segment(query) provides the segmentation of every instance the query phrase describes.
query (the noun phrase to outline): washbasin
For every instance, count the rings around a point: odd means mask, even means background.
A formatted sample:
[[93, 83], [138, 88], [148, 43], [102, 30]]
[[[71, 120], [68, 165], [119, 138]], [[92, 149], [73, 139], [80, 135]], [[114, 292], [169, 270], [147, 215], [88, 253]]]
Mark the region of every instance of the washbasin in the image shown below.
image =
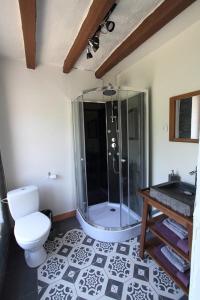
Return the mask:
[[186, 216], [191, 216], [193, 215], [196, 190], [195, 186], [188, 183], [183, 182], [179, 181], [175, 181], [171, 182], [167, 182], [157, 185], [151, 187], [150, 190], [150, 196], [156, 199], [160, 202], [170, 207], [174, 210]]

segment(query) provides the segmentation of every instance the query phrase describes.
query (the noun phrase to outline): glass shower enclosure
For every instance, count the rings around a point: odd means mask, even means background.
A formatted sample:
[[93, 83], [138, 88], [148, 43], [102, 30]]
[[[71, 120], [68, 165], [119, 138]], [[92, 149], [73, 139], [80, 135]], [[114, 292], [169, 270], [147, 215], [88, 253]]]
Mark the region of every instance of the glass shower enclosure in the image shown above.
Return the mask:
[[[138, 189], [148, 186], [149, 175], [148, 142], [148, 94], [146, 90], [141, 92], [130, 90], [124, 90], [116, 89], [112, 95], [104, 95], [101, 89], [92, 89], [72, 101], [73, 115], [74, 137], [74, 150], [76, 189], [77, 206], [79, 221], [82, 221], [85, 225], [84, 229], [92, 236], [97, 237], [95, 230], [101, 230], [100, 240], [115, 241], [120, 241], [135, 234], [133, 228], [139, 228], [142, 210], [142, 200], [137, 194]], [[122, 231], [123, 236], [119, 237], [112, 237], [112, 233]], [[106, 232], [109, 232], [110, 236], [106, 239]], [[123, 234], [123, 230], [130, 233], [127, 235]]]

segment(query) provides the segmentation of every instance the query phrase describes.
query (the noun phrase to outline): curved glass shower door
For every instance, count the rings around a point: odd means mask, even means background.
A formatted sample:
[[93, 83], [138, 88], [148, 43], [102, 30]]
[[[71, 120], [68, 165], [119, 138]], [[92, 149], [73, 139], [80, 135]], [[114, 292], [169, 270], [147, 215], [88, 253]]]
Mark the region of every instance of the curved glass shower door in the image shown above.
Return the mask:
[[84, 119], [83, 102], [82, 95], [72, 102], [73, 115], [74, 137], [74, 152], [75, 170], [76, 190], [76, 194], [78, 207], [81, 212], [82, 216], [84, 216], [87, 220], [88, 205], [87, 188], [86, 165], [85, 160], [86, 162], [85, 149], [85, 140], [84, 123]]
[[138, 189], [148, 186], [148, 161], [146, 160], [148, 149], [148, 129], [145, 124], [145, 100], [146, 94], [142, 92], [118, 90], [110, 96], [105, 96], [100, 89], [95, 89], [84, 94], [73, 101], [74, 140], [75, 148], [76, 183], [77, 193], [78, 209], [81, 215], [88, 224], [98, 227], [113, 231], [117, 230], [126, 229], [139, 224], [141, 219], [142, 200], [138, 195]]
[[140, 220], [142, 212], [142, 200], [138, 195], [137, 190], [145, 186], [145, 175], [144, 162], [145, 162], [144, 151], [144, 93], [140, 92], [124, 91], [120, 91], [118, 98], [118, 113], [119, 141], [119, 168], [120, 172], [119, 176], [120, 196], [120, 210], [121, 214], [120, 219], [121, 227], [124, 227], [136, 224]]

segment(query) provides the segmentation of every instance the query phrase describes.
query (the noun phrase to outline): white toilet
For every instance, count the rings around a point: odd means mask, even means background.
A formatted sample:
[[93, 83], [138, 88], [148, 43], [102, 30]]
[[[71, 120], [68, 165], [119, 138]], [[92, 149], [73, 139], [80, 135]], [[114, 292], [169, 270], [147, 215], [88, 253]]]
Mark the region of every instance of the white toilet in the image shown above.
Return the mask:
[[29, 267], [36, 267], [43, 263], [46, 259], [47, 255], [46, 251], [43, 246], [48, 237], [50, 231], [51, 223], [48, 217], [43, 214], [39, 212], [39, 199], [38, 188], [35, 186], [27, 186], [8, 192], [7, 195], [8, 203], [11, 215], [15, 221], [14, 234], [17, 242], [19, 246], [25, 250], [25, 258], [26, 262]]

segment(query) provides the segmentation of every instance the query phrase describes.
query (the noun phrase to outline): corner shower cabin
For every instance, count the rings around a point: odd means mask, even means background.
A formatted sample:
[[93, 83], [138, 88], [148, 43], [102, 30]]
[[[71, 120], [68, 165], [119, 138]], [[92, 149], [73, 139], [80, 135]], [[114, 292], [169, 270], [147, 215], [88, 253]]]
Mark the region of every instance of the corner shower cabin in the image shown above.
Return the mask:
[[140, 228], [140, 224], [142, 208], [142, 200], [137, 193], [138, 189], [146, 187], [149, 179], [148, 174], [148, 105], [148, 96], [147, 91], [140, 92], [131, 90], [114, 89], [110, 84], [107, 88], [99, 88], [88, 91], [84, 93], [73, 101], [74, 146], [75, 157], [77, 204], [78, 209], [77, 216], [84, 230], [91, 236], [97, 239], [105, 241], [123, 241], [138, 235]]

